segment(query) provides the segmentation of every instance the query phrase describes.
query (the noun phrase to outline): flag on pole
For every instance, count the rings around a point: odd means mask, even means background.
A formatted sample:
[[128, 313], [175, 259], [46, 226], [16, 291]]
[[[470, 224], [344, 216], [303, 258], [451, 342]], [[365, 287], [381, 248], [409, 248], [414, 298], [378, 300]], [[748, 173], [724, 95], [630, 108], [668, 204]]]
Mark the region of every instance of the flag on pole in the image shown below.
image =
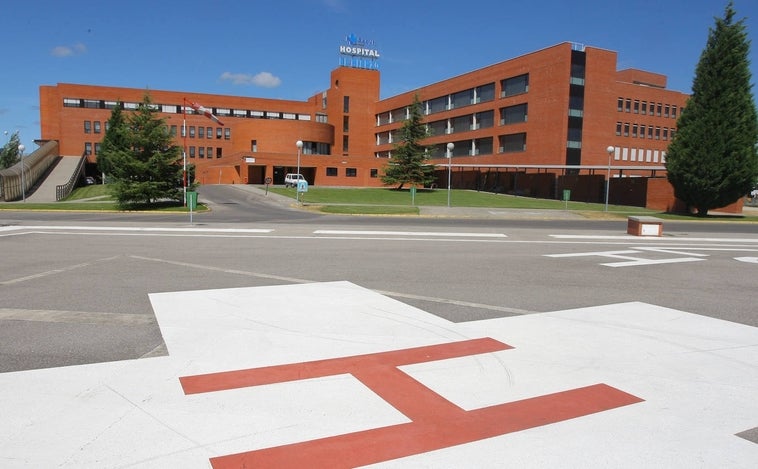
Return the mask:
[[224, 125], [210, 110], [192, 101], [188, 101], [190, 107], [194, 109], [196, 112], [200, 113], [222, 126]]

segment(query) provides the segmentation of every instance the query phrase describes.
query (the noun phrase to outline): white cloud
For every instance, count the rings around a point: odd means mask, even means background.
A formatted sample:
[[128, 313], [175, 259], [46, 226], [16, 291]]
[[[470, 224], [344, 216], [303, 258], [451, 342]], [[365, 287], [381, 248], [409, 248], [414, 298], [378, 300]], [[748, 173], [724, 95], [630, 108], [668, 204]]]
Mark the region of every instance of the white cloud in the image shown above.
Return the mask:
[[281, 79], [268, 72], [261, 72], [255, 75], [240, 73], [225, 72], [220, 76], [221, 80], [230, 81], [235, 85], [250, 85], [268, 88], [273, 88], [278, 87], [281, 83]]
[[63, 45], [54, 47], [51, 51], [51, 55], [58, 57], [67, 57], [76, 55], [80, 55], [86, 53], [87, 49], [85, 45], [81, 43], [77, 43], [72, 46], [67, 46]]

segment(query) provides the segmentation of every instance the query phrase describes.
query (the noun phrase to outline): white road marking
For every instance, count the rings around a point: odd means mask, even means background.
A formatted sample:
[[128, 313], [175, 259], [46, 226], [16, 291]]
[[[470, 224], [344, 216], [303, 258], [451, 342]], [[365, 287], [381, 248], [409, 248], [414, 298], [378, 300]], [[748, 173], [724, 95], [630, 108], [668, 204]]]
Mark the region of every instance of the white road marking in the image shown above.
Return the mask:
[[169, 232], [192, 233], [270, 233], [274, 231], [273, 229], [222, 228], [193, 227], [189, 228], [163, 227], [126, 227], [104, 226], [81, 226], [49, 225], [27, 226], [20, 225], [18, 226], [9, 226], [0, 228], [1, 231], [40, 230], [98, 231], [113, 232]]
[[758, 264], [758, 257], [736, 257], [733, 259], [743, 262], [750, 263], [754, 263]]
[[403, 231], [360, 230], [315, 230], [313, 234], [344, 235], [363, 235], [372, 236], [376, 235], [397, 236], [417, 236], [422, 237], [426, 236], [445, 237], [465, 237], [488, 238], [506, 238], [507, 236], [501, 233], [478, 233], [456, 232], [425, 232]]

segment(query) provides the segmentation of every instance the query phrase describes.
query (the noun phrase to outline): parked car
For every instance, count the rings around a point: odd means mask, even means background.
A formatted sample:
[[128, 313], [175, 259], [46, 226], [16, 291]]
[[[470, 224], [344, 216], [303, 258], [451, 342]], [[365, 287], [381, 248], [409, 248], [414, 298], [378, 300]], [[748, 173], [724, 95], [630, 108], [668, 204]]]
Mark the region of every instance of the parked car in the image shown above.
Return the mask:
[[297, 187], [299, 181], [305, 181], [305, 177], [301, 174], [291, 173], [287, 173], [284, 180], [285, 187]]
[[87, 185], [94, 185], [96, 182], [94, 178], [92, 177], [85, 177], [84, 180], [84, 184]]

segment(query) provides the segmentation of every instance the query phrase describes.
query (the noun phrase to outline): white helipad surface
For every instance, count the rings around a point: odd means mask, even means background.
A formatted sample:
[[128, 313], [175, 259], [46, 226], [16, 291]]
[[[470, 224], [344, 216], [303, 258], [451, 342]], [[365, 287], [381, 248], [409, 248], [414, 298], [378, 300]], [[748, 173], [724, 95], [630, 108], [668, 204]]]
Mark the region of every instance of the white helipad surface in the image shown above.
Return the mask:
[[[151, 300], [170, 355], [166, 357], [0, 374], [0, 468], [233, 467], [278, 447], [283, 461], [310, 453], [309, 467], [339, 467], [319, 459], [321, 453], [336, 452], [344, 468], [359, 460], [372, 467], [523, 467], [709, 467], [752, 468], [758, 466], [758, 445], [734, 435], [758, 425], [758, 329], [643, 303], [630, 303], [456, 324], [347, 282], [151, 294]], [[492, 351], [463, 353], [439, 360], [434, 353], [452, 351], [450, 343], [496, 348]], [[492, 416], [495, 408], [502, 412], [486, 425], [460, 423], [472, 415]], [[385, 366], [386, 361], [411, 354], [424, 356], [406, 364]], [[255, 368], [254, 377], [268, 383], [252, 385], [240, 370]], [[387, 444], [396, 435], [406, 435], [401, 443]], [[296, 462], [282, 462], [281, 467], [298, 467]]]

